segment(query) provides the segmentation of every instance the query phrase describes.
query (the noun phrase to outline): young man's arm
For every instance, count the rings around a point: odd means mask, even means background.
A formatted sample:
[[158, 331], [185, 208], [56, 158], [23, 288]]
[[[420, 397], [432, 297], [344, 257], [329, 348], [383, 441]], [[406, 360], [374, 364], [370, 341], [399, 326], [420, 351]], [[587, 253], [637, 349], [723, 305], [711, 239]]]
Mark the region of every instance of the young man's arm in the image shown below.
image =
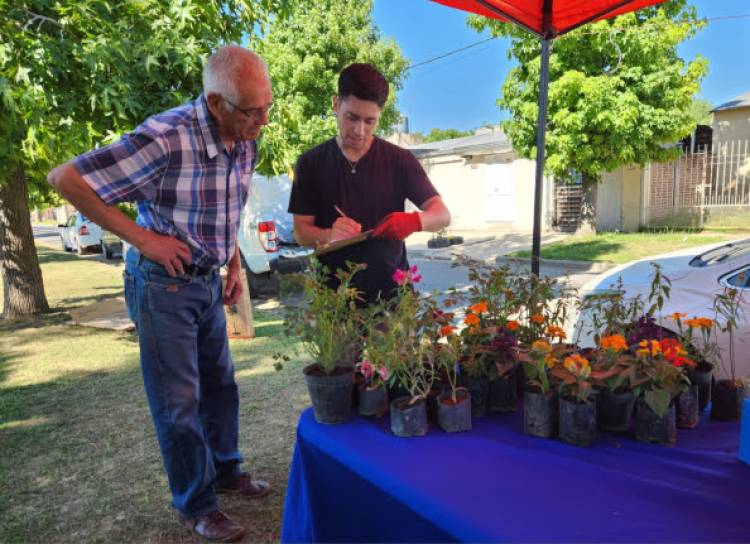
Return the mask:
[[184, 273], [183, 263], [191, 263], [191, 252], [188, 245], [172, 237], [157, 234], [141, 227], [115, 207], [108, 207], [83, 178], [70, 162], [54, 168], [48, 175], [48, 182], [64, 197], [88, 218], [103, 228], [112, 232], [136, 247], [145, 257], [162, 265], [171, 276]]
[[357, 222], [347, 217], [339, 217], [334, 223], [331, 228], [320, 228], [315, 225], [315, 216], [311, 215], [300, 215], [294, 214], [294, 229], [295, 237], [298, 243], [303, 246], [316, 247], [329, 243], [332, 241], [340, 240], [354, 236], [361, 232], [361, 225]]
[[421, 205], [419, 214], [422, 230], [430, 232], [436, 232], [448, 226], [451, 220], [451, 214], [440, 196], [433, 196], [426, 201]]
[[415, 232], [420, 231], [436, 232], [449, 224], [451, 217], [450, 212], [444, 204], [441, 197], [437, 195], [430, 198], [420, 206], [421, 212], [393, 212], [387, 215], [375, 228], [373, 232], [373, 237], [391, 240], [403, 240]]

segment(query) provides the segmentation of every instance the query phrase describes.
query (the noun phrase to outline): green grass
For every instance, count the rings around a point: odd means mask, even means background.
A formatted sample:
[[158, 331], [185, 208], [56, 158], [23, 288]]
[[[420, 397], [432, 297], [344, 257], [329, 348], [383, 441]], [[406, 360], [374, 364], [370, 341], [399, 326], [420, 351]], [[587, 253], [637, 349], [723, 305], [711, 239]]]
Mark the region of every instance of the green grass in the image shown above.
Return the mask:
[[[619, 264], [650, 256], [686, 248], [730, 240], [739, 237], [738, 233], [733, 231], [728, 233], [679, 232], [606, 233], [572, 236], [560, 242], [552, 243], [541, 247], [541, 257], [545, 259], [587, 261], [605, 261]], [[531, 251], [523, 250], [510, 255], [519, 257], [530, 257]]]
[[[43, 316], [0, 323], [0, 512], [0, 542], [190, 542], [197, 541], [174, 521], [167, 485], [141, 382], [137, 338], [133, 333], [96, 330], [69, 324], [68, 310], [101, 298], [121, 294], [121, 266], [77, 257], [42, 247], [39, 251], [51, 312]], [[250, 503], [237, 498], [222, 501], [221, 507], [248, 527], [247, 541], [278, 542], [283, 499], [298, 413], [309, 403], [299, 370], [305, 362], [295, 359], [280, 372], [274, 371], [272, 354], [290, 344], [281, 334], [279, 310], [254, 310], [256, 339], [230, 342], [241, 396], [241, 447], [248, 469], [271, 482], [276, 492], [266, 499]]]

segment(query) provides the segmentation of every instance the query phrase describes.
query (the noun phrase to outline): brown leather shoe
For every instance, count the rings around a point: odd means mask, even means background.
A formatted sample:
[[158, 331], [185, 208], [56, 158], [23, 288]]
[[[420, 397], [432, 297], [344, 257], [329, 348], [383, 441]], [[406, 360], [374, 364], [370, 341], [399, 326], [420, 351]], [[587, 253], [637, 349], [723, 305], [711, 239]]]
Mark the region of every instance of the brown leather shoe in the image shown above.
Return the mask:
[[222, 494], [230, 494], [239, 495], [250, 498], [260, 498], [269, 494], [271, 490], [271, 486], [268, 482], [261, 480], [254, 480], [249, 473], [242, 473], [231, 482], [227, 484], [215, 486], [216, 492]]
[[218, 542], [234, 542], [240, 540], [245, 534], [245, 530], [241, 525], [234, 521], [221, 511], [217, 509], [202, 516], [188, 517], [179, 516], [180, 523], [207, 540]]

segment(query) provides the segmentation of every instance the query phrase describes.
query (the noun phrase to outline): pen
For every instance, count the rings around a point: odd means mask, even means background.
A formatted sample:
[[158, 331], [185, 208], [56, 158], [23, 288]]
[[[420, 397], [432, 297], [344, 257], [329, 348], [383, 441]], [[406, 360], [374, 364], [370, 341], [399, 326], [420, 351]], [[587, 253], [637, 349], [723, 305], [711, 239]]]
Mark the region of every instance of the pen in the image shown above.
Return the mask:
[[343, 218], [348, 218], [348, 216], [336, 205], [334, 205], [334, 210], [335, 208], [336, 212], [340, 214], [340, 216], [345, 217]]

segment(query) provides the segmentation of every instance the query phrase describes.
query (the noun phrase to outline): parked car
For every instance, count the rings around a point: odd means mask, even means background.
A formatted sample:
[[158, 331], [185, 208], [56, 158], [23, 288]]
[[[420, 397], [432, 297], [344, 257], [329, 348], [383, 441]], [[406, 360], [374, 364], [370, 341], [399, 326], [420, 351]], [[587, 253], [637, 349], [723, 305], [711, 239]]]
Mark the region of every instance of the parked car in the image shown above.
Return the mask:
[[248, 201], [242, 213], [238, 240], [243, 265], [247, 273], [251, 297], [255, 297], [275, 291], [278, 287], [278, 274], [302, 271], [308, 266], [312, 249], [299, 246], [294, 238], [293, 227], [293, 217], [287, 211], [292, 184], [291, 179], [285, 175], [271, 178], [255, 174], [252, 179]]
[[113, 233], [103, 229], [102, 242], [102, 250], [106, 260], [124, 256], [123, 245], [123, 240]]
[[[645, 300], [648, 296], [653, 271], [652, 262], [660, 265], [663, 274], [671, 280], [672, 286], [669, 299], [665, 302], [660, 314], [655, 316], [662, 327], [676, 332], [675, 321], [667, 317], [676, 312], [684, 313], [691, 317], [714, 317], [712, 308], [715, 295], [723, 292], [726, 287], [739, 289], [745, 295], [740, 304], [742, 312], [735, 335], [735, 346], [737, 377], [750, 376], [750, 238], [736, 241], [688, 249], [639, 260], [616, 267], [598, 276], [587, 283], [580, 289], [580, 297], [600, 296], [614, 290], [620, 277], [626, 298], [633, 298], [639, 295]], [[573, 336], [584, 347], [593, 345], [593, 333], [589, 316], [585, 314], [578, 316], [575, 322]], [[719, 349], [726, 364], [714, 369], [716, 378], [727, 378], [729, 343], [729, 334], [719, 332], [717, 340]]]
[[65, 251], [75, 251], [80, 255], [89, 249], [98, 252], [102, 252], [102, 229], [79, 212], [76, 212], [70, 216], [65, 224], [58, 224], [58, 227], [62, 246]]

